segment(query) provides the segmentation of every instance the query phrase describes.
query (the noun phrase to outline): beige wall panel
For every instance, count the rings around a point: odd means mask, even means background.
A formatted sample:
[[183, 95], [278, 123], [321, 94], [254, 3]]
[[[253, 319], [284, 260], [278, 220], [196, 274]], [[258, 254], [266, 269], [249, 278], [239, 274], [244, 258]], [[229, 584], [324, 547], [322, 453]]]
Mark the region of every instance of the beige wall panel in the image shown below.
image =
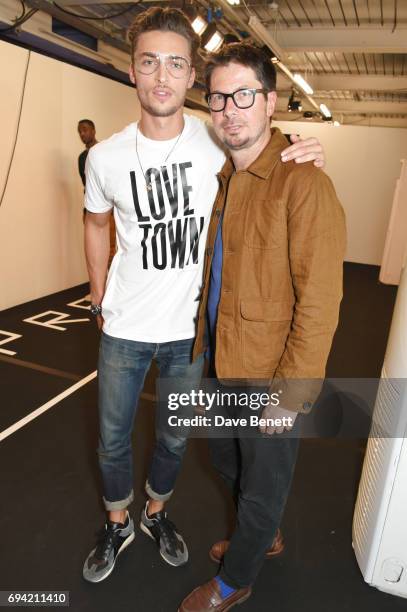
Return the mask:
[[0, 107], [1, 136], [0, 155], [0, 195], [3, 190], [14, 142], [14, 137], [17, 126], [19, 110], [19, 103], [22, 92], [25, 70], [27, 64], [28, 54], [27, 50], [0, 41], [0, 64], [1, 84]]
[[334, 127], [333, 125], [301, 122], [284, 122], [276, 121], [275, 124], [285, 133], [298, 133], [303, 137], [316, 136], [324, 146], [327, 159], [326, 171], [333, 181], [339, 198], [345, 210], [347, 221], [348, 236], [347, 261], [369, 264], [380, 265], [382, 257], [395, 186], [400, 172], [400, 159], [407, 157], [407, 129], [351, 126]]
[[[87, 277], [83, 248], [83, 225], [82, 221], [83, 191], [77, 168], [77, 157], [83, 147], [77, 134], [77, 120], [87, 116], [96, 122], [98, 139], [105, 138], [139, 117], [139, 103], [134, 89], [35, 53], [31, 53], [22, 115], [14, 159], [0, 215], [0, 310], [85, 282]], [[7, 102], [1, 101], [0, 127], [2, 135], [0, 183], [4, 178], [11, 154], [11, 148], [17, 124], [17, 113], [28, 52], [4, 42], [0, 47], [0, 65], [8, 86]]]

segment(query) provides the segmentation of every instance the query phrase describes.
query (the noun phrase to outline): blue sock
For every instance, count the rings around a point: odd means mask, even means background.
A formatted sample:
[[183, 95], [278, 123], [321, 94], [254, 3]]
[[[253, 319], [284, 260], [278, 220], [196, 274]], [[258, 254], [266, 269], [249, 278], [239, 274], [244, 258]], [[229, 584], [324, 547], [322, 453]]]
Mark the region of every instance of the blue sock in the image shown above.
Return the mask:
[[220, 592], [222, 599], [224, 599], [236, 591], [236, 589], [228, 585], [218, 576], [216, 576], [215, 579], [218, 583], [220, 588]]

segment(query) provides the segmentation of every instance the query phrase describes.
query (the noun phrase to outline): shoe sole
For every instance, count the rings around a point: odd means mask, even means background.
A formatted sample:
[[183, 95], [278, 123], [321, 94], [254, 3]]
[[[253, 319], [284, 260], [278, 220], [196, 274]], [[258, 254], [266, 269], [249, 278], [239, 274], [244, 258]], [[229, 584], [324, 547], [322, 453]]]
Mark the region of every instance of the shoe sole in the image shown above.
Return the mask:
[[119, 556], [133, 541], [135, 537], [135, 532], [133, 531], [124, 542], [118, 552], [111, 567], [106, 574], [105, 574], [97, 580], [90, 580], [84, 576], [83, 577], [87, 582], [92, 583], [99, 583], [108, 578], [113, 571], [117, 560]]
[[[160, 555], [165, 562], [170, 565], [174, 567], [181, 567], [185, 565], [188, 561], [188, 554], [185, 561], [181, 563], [173, 563], [166, 558], [163, 554], [161, 550], [159, 550], [160, 554]], [[139, 525], [141, 530], [150, 538], [154, 541], [157, 546], [157, 542], [155, 538], [141, 520]]]

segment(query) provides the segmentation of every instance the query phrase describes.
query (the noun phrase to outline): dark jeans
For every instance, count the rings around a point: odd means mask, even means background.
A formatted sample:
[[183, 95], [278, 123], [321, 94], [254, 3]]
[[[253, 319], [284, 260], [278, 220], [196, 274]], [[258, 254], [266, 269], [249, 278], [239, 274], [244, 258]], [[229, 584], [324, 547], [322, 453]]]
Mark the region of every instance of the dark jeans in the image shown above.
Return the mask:
[[[263, 564], [266, 551], [271, 545], [279, 527], [288, 495], [294, 471], [298, 448], [299, 438], [293, 434], [297, 430], [298, 417], [290, 436], [286, 433], [271, 436], [263, 435], [247, 437], [245, 428], [234, 428], [235, 437], [225, 438], [213, 438], [208, 441], [213, 464], [230, 489], [235, 501], [237, 514], [236, 526], [231, 539], [229, 548], [225, 554], [220, 572], [221, 578], [232, 587], [242, 588], [253, 584]], [[223, 407], [225, 417], [245, 416], [241, 407]]]
[[[100, 433], [98, 450], [100, 470], [102, 474], [104, 494], [103, 500], [107, 511], [125, 509], [133, 499], [133, 462], [131, 438], [138, 401], [146, 375], [154, 358], [157, 362], [161, 378], [169, 379], [172, 385], [180, 392], [187, 392], [199, 386], [203, 367], [203, 356], [198, 357], [192, 364], [191, 359], [193, 339], [182, 340], [157, 344], [118, 339], [102, 333], [99, 355], [98, 373], [99, 395], [99, 415]], [[168, 406], [166, 402], [158, 402], [156, 416], [156, 441], [145, 490], [151, 498], [164, 501], [170, 497], [180, 468], [186, 445], [189, 429], [185, 427], [170, 427], [168, 423]], [[193, 416], [193, 405], [179, 407], [178, 416], [187, 418]]]

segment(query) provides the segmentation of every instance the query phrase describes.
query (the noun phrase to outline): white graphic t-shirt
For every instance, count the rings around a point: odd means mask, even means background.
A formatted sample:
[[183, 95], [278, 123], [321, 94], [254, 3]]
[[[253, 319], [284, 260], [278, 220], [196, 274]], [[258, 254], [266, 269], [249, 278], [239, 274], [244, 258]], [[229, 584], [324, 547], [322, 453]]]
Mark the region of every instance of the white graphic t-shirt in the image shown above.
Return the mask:
[[[195, 321], [202, 278], [205, 244], [211, 210], [218, 188], [217, 174], [224, 163], [225, 156], [208, 125], [195, 117], [184, 115], [184, 130], [176, 144], [177, 138], [161, 141], [145, 138], [134, 123], [91, 148], [87, 157], [85, 207], [91, 213], [102, 213], [114, 209], [117, 237], [117, 250], [110, 268], [103, 302], [104, 332], [118, 338], [156, 343], [191, 338], [195, 335]], [[136, 153], [136, 133], [140, 160], [146, 179], [143, 174]], [[146, 180], [152, 182], [151, 192], [146, 189]]]

